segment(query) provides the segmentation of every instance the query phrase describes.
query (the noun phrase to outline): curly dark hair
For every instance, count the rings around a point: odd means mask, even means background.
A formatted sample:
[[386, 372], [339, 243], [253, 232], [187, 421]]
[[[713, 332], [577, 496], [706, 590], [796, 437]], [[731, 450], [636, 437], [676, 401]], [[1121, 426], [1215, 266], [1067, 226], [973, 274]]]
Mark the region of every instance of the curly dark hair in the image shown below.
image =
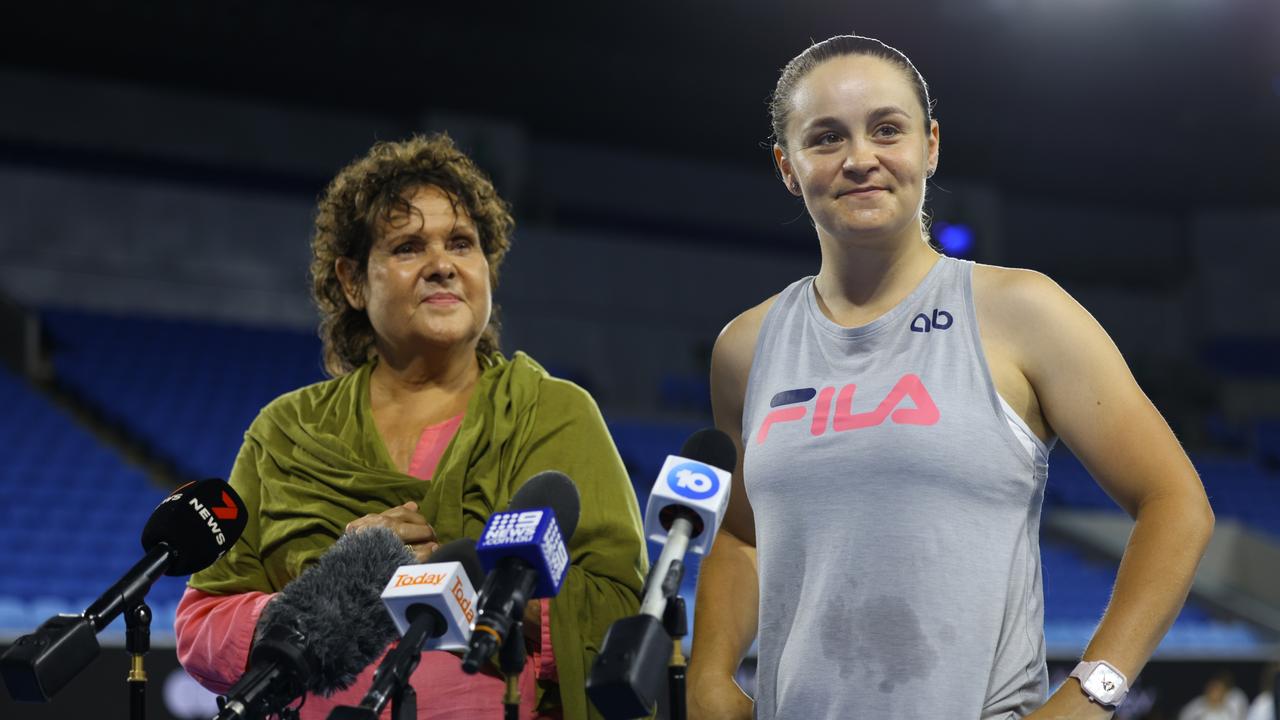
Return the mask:
[[[338, 257], [356, 261], [356, 281], [365, 282], [369, 255], [380, 225], [396, 215], [413, 213], [410, 201], [416, 189], [427, 186], [439, 187], [469, 214], [479, 232], [481, 248], [488, 262], [491, 288], [497, 289], [499, 267], [509, 247], [514, 223], [508, 204], [498, 196], [490, 180], [445, 134], [415, 135], [403, 141], [375, 143], [368, 153], [342, 169], [324, 191], [317, 206], [310, 268], [313, 298], [322, 315], [319, 331], [323, 344], [325, 369], [335, 377], [348, 373], [369, 360], [374, 346], [374, 332], [366, 312], [352, 307], [343, 292], [335, 267]], [[477, 343], [477, 354], [488, 355], [499, 350], [498, 306], [494, 305], [489, 323]]]

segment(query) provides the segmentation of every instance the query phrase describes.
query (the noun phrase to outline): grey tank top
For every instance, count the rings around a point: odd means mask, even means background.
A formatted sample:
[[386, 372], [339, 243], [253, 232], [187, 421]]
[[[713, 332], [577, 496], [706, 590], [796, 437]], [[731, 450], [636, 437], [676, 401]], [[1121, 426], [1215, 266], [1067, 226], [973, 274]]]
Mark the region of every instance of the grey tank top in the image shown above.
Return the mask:
[[761, 326], [744, 401], [743, 434], [745, 486], [755, 515], [760, 584], [756, 717], [818, 719], [945, 717], [949, 719], [1021, 717], [1043, 703], [1047, 688], [1038, 534], [1048, 450], [996, 393], [981, 346], [972, 296], [972, 263], [942, 257], [907, 299], [868, 325], [848, 329], [831, 322], [818, 308], [811, 277], [795, 282], [778, 296]]

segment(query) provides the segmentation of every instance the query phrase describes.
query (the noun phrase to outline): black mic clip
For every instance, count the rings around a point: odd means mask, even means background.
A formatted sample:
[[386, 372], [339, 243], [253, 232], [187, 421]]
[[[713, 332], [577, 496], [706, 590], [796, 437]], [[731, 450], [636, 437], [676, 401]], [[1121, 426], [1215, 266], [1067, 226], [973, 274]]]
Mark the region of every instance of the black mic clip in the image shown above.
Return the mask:
[[250, 653], [249, 669], [226, 694], [217, 698], [219, 713], [214, 720], [252, 720], [274, 714], [283, 720], [297, 720], [300, 706], [290, 707], [290, 703], [304, 692], [306, 679], [314, 670], [304, 649], [308, 639], [299, 631], [284, 624], [270, 626], [255, 643]]

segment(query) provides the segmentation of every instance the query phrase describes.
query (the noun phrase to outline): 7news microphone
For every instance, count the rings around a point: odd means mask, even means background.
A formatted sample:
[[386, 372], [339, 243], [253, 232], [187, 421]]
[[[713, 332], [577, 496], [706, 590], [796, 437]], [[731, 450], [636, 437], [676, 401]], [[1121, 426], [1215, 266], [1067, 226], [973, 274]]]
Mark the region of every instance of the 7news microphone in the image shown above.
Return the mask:
[[280, 713], [306, 692], [327, 696], [350, 686], [362, 670], [379, 657], [397, 634], [395, 623], [382, 608], [381, 591], [400, 566], [412, 564], [415, 559], [395, 533], [388, 528], [374, 527], [341, 536], [334, 545], [267, 603], [259, 619], [249, 657], [249, 669], [226, 694], [218, 698], [219, 712], [214, 720], [245, 720]]
[[711, 547], [728, 505], [731, 475], [737, 464], [737, 452], [730, 437], [715, 428], [704, 428], [687, 438], [678, 455], [667, 457], [651, 493], [645, 512], [645, 532], [650, 541], [663, 543], [663, 549], [646, 582], [639, 614], [616, 621], [609, 629], [588, 676], [586, 691], [592, 702], [606, 718], [633, 718], [652, 715], [663, 684], [663, 672], [673, 655], [673, 639], [662, 625], [669, 598], [675, 597], [683, 574], [683, 559], [688, 551], [704, 556]]
[[488, 574], [480, 591], [478, 613], [462, 665], [463, 671], [473, 675], [504, 643], [512, 629], [520, 627], [528, 599], [556, 596], [569, 566], [567, 543], [575, 531], [580, 512], [580, 499], [576, 486], [565, 474], [546, 470], [529, 479], [513, 496], [506, 511], [493, 514], [483, 530], [476, 550]]
[[207, 479], [182, 485], [161, 501], [148, 520], [142, 532], [141, 543], [146, 555], [81, 614], [60, 614], [42, 624], [35, 632], [20, 638], [0, 658], [0, 671], [11, 696], [19, 702], [46, 702], [89, 664], [100, 652], [96, 635], [122, 613], [140, 603], [160, 575], [183, 576], [210, 566], [237, 541], [245, 526], [246, 514], [243, 503], [233, 489], [222, 480]]
[[[433, 553], [426, 564], [414, 564], [400, 567], [382, 592], [382, 601], [401, 634], [401, 640], [383, 659], [376, 671], [370, 688], [358, 707], [339, 706], [330, 713], [329, 720], [376, 720], [390, 699], [413, 706], [416, 693], [408, 683], [425, 650], [462, 650], [466, 648], [475, 614], [476, 596], [475, 588], [483, 575], [473, 539], [464, 538], [444, 545]], [[393, 712], [394, 717], [403, 717]]]

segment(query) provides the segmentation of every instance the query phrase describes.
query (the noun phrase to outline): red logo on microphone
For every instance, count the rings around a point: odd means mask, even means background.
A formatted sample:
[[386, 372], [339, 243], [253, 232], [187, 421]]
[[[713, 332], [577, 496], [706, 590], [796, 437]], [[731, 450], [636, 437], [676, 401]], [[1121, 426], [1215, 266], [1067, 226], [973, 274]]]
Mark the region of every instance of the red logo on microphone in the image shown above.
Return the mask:
[[223, 506], [215, 506], [211, 508], [212, 512], [218, 519], [225, 520], [235, 520], [238, 515], [238, 509], [230, 496], [223, 490], [222, 495]]

